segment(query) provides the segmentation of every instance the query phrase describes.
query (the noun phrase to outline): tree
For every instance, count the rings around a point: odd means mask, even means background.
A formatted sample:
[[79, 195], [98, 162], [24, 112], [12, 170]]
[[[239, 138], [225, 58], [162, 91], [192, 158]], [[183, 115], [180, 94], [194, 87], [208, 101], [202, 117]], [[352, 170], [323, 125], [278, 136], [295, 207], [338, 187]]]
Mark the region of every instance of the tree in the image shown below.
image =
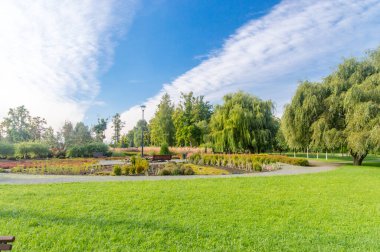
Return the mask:
[[42, 137], [44, 133], [46, 130], [46, 126], [47, 124], [45, 119], [38, 116], [36, 117], [32, 117], [30, 120], [30, 136], [32, 141], [38, 141], [42, 140]]
[[172, 103], [168, 94], [164, 94], [161, 99], [160, 103], [157, 107], [154, 117], [151, 119], [149, 128], [151, 141], [154, 146], [160, 146], [166, 142], [169, 146], [173, 146], [175, 142], [175, 129], [173, 121], [173, 117], [174, 107]]
[[237, 93], [225, 95], [223, 99], [225, 104], [216, 106], [210, 122], [212, 140], [215, 150], [226, 152], [246, 152], [246, 151], [259, 153], [271, 149], [276, 133], [275, 119], [272, 112], [273, 110], [273, 105], [271, 101], [263, 101], [256, 97], [243, 92], [237, 92]]
[[[207, 134], [208, 132], [207, 126], [210, 120], [212, 112], [212, 107], [209, 102], [205, 102], [203, 96], [194, 97], [192, 92], [181, 95], [181, 100], [173, 115], [173, 119], [175, 127], [176, 133], [175, 132], [176, 141], [178, 146], [198, 146], [203, 143], [206, 138], [204, 134]], [[202, 123], [200, 122], [205, 121]]]
[[292, 147], [303, 147], [310, 146], [319, 149], [334, 150], [347, 148], [353, 158], [354, 165], [360, 165], [370, 150], [375, 150], [379, 147], [380, 103], [380, 48], [376, 51], [370, 52], [367, 57], [362, 60], [358, 60], [353, 58], [345, 60], [333, 73], [328, 76], [320, 83], [313, 84], [312, 88], [308, 88], [304, 85], [300, 85], [290, 105], [286, 106], [282, 125], [287, 143]]
[[112, 121], [113, 125], [112, 127], [114, 132], [112, 138], [114, 140], [114, 144], [115, 146], [119, 144], [121, 135], [121, 131], [124, 126], [125, 123], [121, 121], [120, 115], [121, 114], [117, 113], [113, 116]]
[[31, 117], [29, 111], [23, 105], [14, 109], [11, 108], [8, 113], [8, 117], [4, 118], [3, 124], [8, 141], [14, 143], [23, 142], [31, 140], [31, 134], [30, 130], [31, 122]]
[[104, 133], [107, 128], [107, 125], [108, 119], [100, 118], [98, 118], [98, 122], [94, 127], [93, 125], [93, 129], [92, 129], [95, 134], [95, 137], [96, 141], [101, 142], [105, 139], [105, 135]]
[[75, 126], [73, 133], [73, 138], [75, 146], [76, 145], [84, 145], [93, 142], [93, 139], [91, 135], [91, 132], [88, 126], [87, 126], [82, 122], [78, 122]]
[[150, 145], [150, 141], [149, 130], [147, 122], [144, 120], [139, 120], [133, 130], [134, 134], [133, 141], [134, 139], [134, 146], [139, 147], [137, 146], [141, 146], [142, 140], [141, 142], [142, 136], [142, 131], [144, 131], [144, 146], [146, 146]]
[[65, 122], [61, 130], [61, 135], [63, 139], [64, 145], [65, 149], [66, 148], [70, 146], [74, 145], [75, 140], [74, 139], [74, 129], [72, 123], [69, 121], [65, 121]]

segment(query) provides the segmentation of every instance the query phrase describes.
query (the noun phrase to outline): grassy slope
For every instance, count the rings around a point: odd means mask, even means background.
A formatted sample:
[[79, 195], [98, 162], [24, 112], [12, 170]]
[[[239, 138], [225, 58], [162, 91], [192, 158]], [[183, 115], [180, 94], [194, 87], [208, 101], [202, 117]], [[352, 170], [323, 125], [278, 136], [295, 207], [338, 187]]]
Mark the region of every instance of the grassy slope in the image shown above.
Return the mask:
[[348, 166], [331, 172], [310, 175], [271, 177], [220, 179], [204, 179], [184, 181], [128, 182], [55, 184], [49, 185], [0, 185], [0, 234], [12, 234], [18, 236], [14, 251], [86, 251], [169, 250], [213, 250], [224, 251], [228, 250], [289, 251], [318, 251], [350, 250], [363, 251], [380, 250], [380, 168], [372, 167], [352, 167]]

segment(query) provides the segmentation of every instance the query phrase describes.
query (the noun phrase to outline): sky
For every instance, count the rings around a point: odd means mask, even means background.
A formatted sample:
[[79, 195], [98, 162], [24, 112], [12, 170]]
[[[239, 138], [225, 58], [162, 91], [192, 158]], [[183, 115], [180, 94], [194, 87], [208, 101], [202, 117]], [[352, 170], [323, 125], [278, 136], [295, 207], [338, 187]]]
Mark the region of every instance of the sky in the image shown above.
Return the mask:
[[193, 91], [195, 95], [202, 95], [213, 104], [220, 103], [226, 93], [242, 90], [264, 99], [271, 99], [276, 105], [276, 115], [281, 116], [284, 105], [289, 102], [299, 82], [304, 80], [319, 81], [331, 71], [346, 57], [363, 57], [367, 50], [377, 48], [380, 44], [380, 0], [321, 0], [317, 1], [305, 0], [266, 1], [250, 0], [93, 0], [78, 1], [38, 0], [33, 1], [3, 0], [0, 5], [0, 118], [5, 116], [9, 108], [25, 105], [35, 115], [43, 116], [55, 129], [59, 129], [65, 120], [82, 121], [92, 126], [99, 117], [110, 118], [116, 113], [120, 113], [126, 124], [124, 132], [132, 128], [141, 117], [140, 104], [146, 104], [146, 120], [152, 117], [162, 95], [168, 92], [174, 103], [178, 102], [181, 92]]

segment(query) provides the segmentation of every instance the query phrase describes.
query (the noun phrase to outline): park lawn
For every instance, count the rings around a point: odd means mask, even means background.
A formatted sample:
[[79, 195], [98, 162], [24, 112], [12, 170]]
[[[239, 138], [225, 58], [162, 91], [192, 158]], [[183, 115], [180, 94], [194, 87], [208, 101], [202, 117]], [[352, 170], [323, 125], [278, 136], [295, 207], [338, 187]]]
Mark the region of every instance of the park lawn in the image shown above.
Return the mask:
[[12, 234], [18, 236], [13, 251], [142, 251], [146, 250], [177, 251], [348, 251], [380, 251], [380, 168], [371, 166], [367, 167], [358, 167], [346, 166], [333, 171], [315, 174], [291, 176], [206, 179], [188, 180], [92, 183], [79, 183], [36, 185], [0, 185], [0, 235]]

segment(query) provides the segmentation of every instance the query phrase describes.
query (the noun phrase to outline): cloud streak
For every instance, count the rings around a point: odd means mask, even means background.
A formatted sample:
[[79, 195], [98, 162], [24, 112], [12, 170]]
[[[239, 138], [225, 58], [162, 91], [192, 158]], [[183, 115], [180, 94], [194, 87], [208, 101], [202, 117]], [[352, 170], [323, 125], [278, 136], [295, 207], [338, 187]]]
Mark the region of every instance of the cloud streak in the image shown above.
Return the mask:
[[[77, 1], [54, 1], [46, 0], [26, 1], [6, 0], [0, 2], [0, 118], [6, 115], [9, 108], [24, 105], [30, 110], [32, 114], [45, 117], [50, 124], [57, 128], [66, 120], [78, 121], [82, 120], [88, 107], [96, 103], [95, 99], [100, 89], [97, 75], [108, 68], [112, 62], [112, 56], [114, 45], [112, 41], [115, 36], [126, 31], [115, 29], [117, 24], [127, 27], [132, 18], [137, 0], [117, 1], [99, 0]], [[119, 13], [123, 9], [123, 18]]]
[[[281, 114], [283, 105], [291, 98], [299, 80], [318, 80], [330, 71], [345, 57], [361, 55], [365, 50], [377, 47], [380, 42], [380, 2], [376, 0], [368, 0], [358, 1], [354, 0], [320, 1], [284, 1], [277, 5], [266, 15], [259, 19], [253, 20], [240, 28], [226, 40], [223, 46], [219, 51], [215, 52], [197, 66], [180, 76], [169, 84], [165, 84], [159, 93], [145, 102], [147, 106], [146, 115], [147, 119], [151, 118], [162, 95], [167, 92], [176, 103], [179, 99], [180, 93], [193, 91], [197, 95], [203, 95], [212, 102], [218, 102], [225, 93], [241, 90], [245, 90], [265, 99], [273, 99], [277, 105], [277, 113]], [[141, 116], [139, 106], [135, 106], [122, 113], [122, 119], [127, 122], [126, 130], [131, 129]]]

